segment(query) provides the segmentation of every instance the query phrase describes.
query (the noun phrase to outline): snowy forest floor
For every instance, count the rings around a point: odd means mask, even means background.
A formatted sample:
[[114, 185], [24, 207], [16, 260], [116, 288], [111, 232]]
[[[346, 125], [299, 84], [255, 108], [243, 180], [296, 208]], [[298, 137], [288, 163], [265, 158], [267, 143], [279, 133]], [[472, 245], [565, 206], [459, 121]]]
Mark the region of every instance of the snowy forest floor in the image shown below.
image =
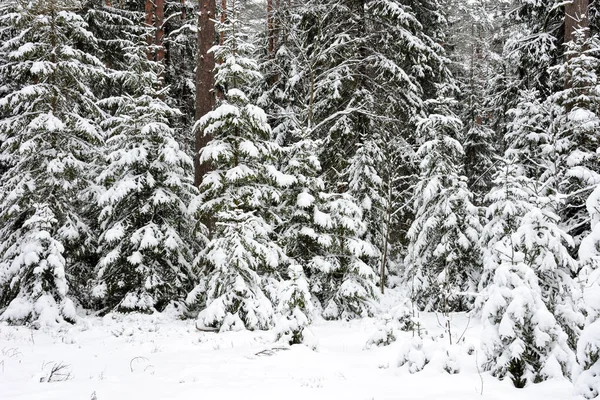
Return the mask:
[[[508, 379], [501, 382], [486, 373], [479, 375], [477, 367], [478, 350], [468, 355], [468, 347], [478, 349], [480, 326], [462, 314], [452, 316], [453, 335], [459, 337], [464, 334], [464, 343], [458, 347], [457, 360], [461, 371], [453, 376], [445, 372], [435, 355], [423, 371], [411, 375], [406, 366], [397, 367], [400, 348], [412, 339], [412, 332], [404, 333], [390, 346], [364, 349], [368, 338], [377, 330], [378, 320], [374, 318], [346, 322], [318, 320], [311, 328], [318, 341], [317, 352], [301, 345], [271, 353], [265, 350], [281, 346], [274, 343], [274, 334], [270, 332], [230, 332], [221, 334], [198, 332], [192, 320], [182, 321], [167, 314], [147, 315], [128, 315], [112, 314], [105, 317], [82, 317], [78, 324], [50, 331], [0, 325], [0, 400], [135, 400], [242, 399], [281, 400], [285, 399], [444, 400], [484, 399], [489, 400], [559, 400], [572, 399], [572, 384], [566, 380], [553, 380], [516, 390]], [[422, 319], [430, 337], [445, 333], [435, 314], [425, 314]], [[382, 311], [394, 303], [399, 294], [392, 292], [382, 299]], [[439, 338], [438, 342], [448, 342], [446, 338]]]

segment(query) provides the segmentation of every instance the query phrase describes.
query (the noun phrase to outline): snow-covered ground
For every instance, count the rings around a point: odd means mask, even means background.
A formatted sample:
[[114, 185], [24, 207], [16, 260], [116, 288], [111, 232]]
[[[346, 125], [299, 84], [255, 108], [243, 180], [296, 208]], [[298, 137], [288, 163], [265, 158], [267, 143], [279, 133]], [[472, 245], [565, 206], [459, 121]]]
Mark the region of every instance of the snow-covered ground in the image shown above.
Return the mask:
[[[444, 371], [445, 350], [448, 336], [427, 341], [427, 346], [433, 349], [430, 363], [420, 373], [410, 374], [407, 364], [398, 368], [398, 359], [402, 348], [412, 340], [412, 332], [402, 333], [396, 342], [388, 346], [365, 349], [365, 345], [381, 323], [376, 319], [341, 322], [317, 321], [311, 329], [318, 340], [318, 350], [314, 351], [305, 346], [294, 346], [284, 351], [274, 342], [274, 334], [269, 332], [231, 332], [220, 334], [199, 332], [192, 321], [181, 321], [167, 314], [159, 315], [109, 315], [103, 318], [83, 317], [77, 325], [63, 327], [54, 331], [0, 325], [0, 400], [87, 400], [270, 399], [279, 400], [286, 399], [443, 400], [495, 399], [502, 400], [563, 400], [572, 398], [572, 384], [565, 380], [554, 380], [516, 390], [509, 381], [501, 382], [487, 374], [478, 374], [477, 364], [482, 355], [477, 350], [480, 326], [463, 315], [453, 315], [452, 322], [454, 339], [462, 337], [461, 344], [450, 349], [461, 372], [451, 375]], [[436, 315], [428, 314], [421, 317], [428, 336], [438, 336], [444, 332]], [[393, 298], [387, 297], [387, 303], [393, 303]]]

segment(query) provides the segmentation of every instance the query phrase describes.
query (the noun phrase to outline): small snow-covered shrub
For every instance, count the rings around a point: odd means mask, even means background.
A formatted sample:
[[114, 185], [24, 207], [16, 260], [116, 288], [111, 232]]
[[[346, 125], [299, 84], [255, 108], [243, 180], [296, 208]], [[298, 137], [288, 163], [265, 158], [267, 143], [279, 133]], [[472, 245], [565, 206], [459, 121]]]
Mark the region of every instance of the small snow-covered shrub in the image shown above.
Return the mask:
[[369, 338], [365, 346], [367, 349], [376, 346], [380, 347], [383, 346], [387, 346], [396, 341], [397, 337], [398, 325], [394, 319], [388, 314], [385, 314], [382, 319], [378, 324], [378, 328]]
[[392, 317], [396, 322], [399, 330], [407, 332], [410, 331], [420, 331], [422, 328], [418, 315], [415, 314], [415, 309], [409, 300], [405, 300], [405, 301], [391, 310]]
[[307, 327], [312, 321], [313, 310], [308, 285], [303, 273], [302, 267], [298, 265], [292, 265], [288, 268], [289, 280], [282, 284], [281, 292], [279, 297], [280, 303], [280, 310], [281, 316], [276, 326], [277, 340], [284, 342], [290, 345], [303, 343], [307, 337], [311, 337], [312, 335]]
[[430, 362], [431, 358], [426, 352], [423, 345], [423, 339], [419, 337], [414, 337], [403, 346], [400, 352], [398, 360], [398, 366], [401, 367], [408, 364], [408, 371], [412, 374], [421, 371]]
[[443, 364], [442, 364], [444, 371], [450, 374], [456, 374], [460, 372], [460, 365], [458, 360], [458, 356], [460, 352], [460, 348], [455, 345], [451, 345], [445, 350]]

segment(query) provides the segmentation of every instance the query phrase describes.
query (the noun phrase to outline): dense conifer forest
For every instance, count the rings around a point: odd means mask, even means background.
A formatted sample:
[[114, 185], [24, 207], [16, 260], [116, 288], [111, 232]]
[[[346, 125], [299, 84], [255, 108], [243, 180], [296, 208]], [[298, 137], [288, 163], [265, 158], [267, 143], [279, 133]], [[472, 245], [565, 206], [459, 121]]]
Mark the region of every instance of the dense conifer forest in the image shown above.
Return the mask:
[[[479, 360], [482, 370], [519, 388], [560, 376], [572, 381], [581, 398], [596, 399], [600, 390], [600, 10], [599, 0], [198, 0], [0, 0], [0, 319], [4, 324], [46, 329], [77, 323], [85, 315], [176, 312], [180, 318], [192, 320], [200, 332], [273, 331], [281, 344], [313, 343], [312, 322], [318, 319], [347, 321], [381, 317], [379, 303], [389, 290], [402, 294], [371, 345], [387, 345], [401, 329], [421, 338], [420, 313], [439, 314], [448, 335], [453, 314], [467, 315], [482, 326]], [[412, 373], [424, 368], [413, 356], [422, 350], [424, 341], [414, 340], [404, 351]]]

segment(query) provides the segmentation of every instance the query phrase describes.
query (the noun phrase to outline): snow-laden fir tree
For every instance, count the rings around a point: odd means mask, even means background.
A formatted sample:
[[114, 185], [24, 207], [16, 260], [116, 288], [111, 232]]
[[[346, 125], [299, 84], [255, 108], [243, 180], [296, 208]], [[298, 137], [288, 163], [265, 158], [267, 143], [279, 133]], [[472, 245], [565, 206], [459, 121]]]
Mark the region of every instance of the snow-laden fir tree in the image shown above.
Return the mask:
[[125, 94], [102, 100], [101, 104], [113, 113], [101, 125], [106, 133], [106, 164], [97, 181], [104, 189], [98, 199], [100, 228], [99, 249], [101, 256], [97, 271], [97, 283], [93, 294], [105, 307], [122, 311], [144, 311], [161, 310], [171, 301], [183, 298], [193, 280], [191, 268], [195, 239], [193, 234], [194, 226], [187, 206], [198, 193], [191, 180], [192, 160], [180, 148], [174, 137], [170, 122], [179, 115], [179, 111], [171, 108], [159, 98], [165, 94], [159, 88], [160, 65], [147, 59], [144, 36], [133, 36], [124, 48], [130, 66], [127, 71], [117, 71], [109, 76]]
[[517, 85], [521, 90], [529, 89], [539, 91], [542, 101], [549, 95], [558, 88], [559, 82], [550, 78], [549, 68], [559, 62], [562, 51], [559, 45], [562, 39], [561, 29], [564, 21], [564, 7], [556, 0], [515, 0], [511, 5], [511, 11], [501, 16], [507, 26], [511, 26], [510, 30], [505, 30], [505, 43], [502, 56], [507, 61]]
[[554, 146], [558, 156], [553, 157], [559, 161], [556, 173], [556, 186], [566, 197], [566, 201], [559, 211], [569, 233], [574, 236], [577, 245], [581, 238], [589, 232], [588, 215], [585, 204], [592, 188], [600, 182], [600, 169], [597, 164], [597, 150], [600, 144], [597, 133], [600, 123], [597, 110], [600, 105], [600, 82], [596, 73], [600, 67], [600, 42], [596, 35], [590, 37], [588, 29], [582, 28], [575, 31], [573, 40], [566, 43], [565, 62], [552, 70], [553, 76], [564, 82], [564, 89], [552, 95], [548, 101], [557, 106], [553, 123], [556, 137]]
[[577, 349], [577, 357], [581, 372], [575, 383], [576, 392], [587, 399], [597, 398], [600, 394], [600, 318], [600, 269], [600, 186], [597, 186], [588, 198], [586, 203], [591, 222], [591, 231], [582, 241], [579, 248], [580, 276], [584, 286], [583, 292], [587, 317], [586, 326], [578, 340]]
[[294, 178], [292, 183], [281, 191], [281, 201], [279, 208], [281, 218], [278, 229], [278, 238], [287, 255], [305, 268], [315, 300], [325, 311], [326, 318], [353, 318], [373, 314], [372, 301], [375, 297], [374, 288], [374, 271], [364, 260], [373, 259], [377, 254], [377, 249], [361, 238], [366, 234], [362, 211], [352, 196], [327, 193], [322, 178], [318, 175], [321, 171], [317, 154], [320, 141], [311, 139], [302, 128], [293, 129], [291, 123], [282, 135], [289, 144], [283, 147], [282, 172]]
[[281, 221], [278, 228], [278, 239], [288, 255], [301, 265], [306, 265], [314, 255], [321, 253], [321, 249], [329, 239], [321, 236], [327, 234], [326, 227], [320, 226], [315, 218], [317, 210], [322, 207], [323, 200], [321, 194], [324, 190], [324, 184], [319, 175], [321, 171], [317, 154], [319, 143], [308, 138], [300, 130], [294, 133], [290, 130], [286, 135], [286, 141], [295, 140], [283, 147], [281, 167], [283, 173], [293, 176], [295, 180], [292, 184], [283, 189], [281, 196], [280, 213]]
[[[496, 318], [501, 318], [497, 329], [502, 341], [516, 341], [505, 347], [511, 352], [507, 370], [512, 376], [514, 382], [535, 382], [556, 376], [571, 377], [574, 360], [574, 349], [583, 321], [583, 316], [578, 309], [579, 287], [571, 277], [575, 263], [569, 254], [568, 245], [572, 244], [572, 240], [558, 225], [558, 216], [546, 208], [533, 207], [522, 219], [521, 226], [512, 237], [512, 247], [505, 247], [504, 252], [513, 255], [509, 263], [509, 272], [513, 267], [517, 271], [515, 275], [511, 274], [511, 279], [501, 275], [504, 271], [496, 272], [497, 282], [500, 286], [506, 282], [508, 287], [514, 290], [511, 296], [505, 299], [506, 313], [502, 309], [496, 310]], [[495, 361], [497, 367], [502, 368], [506, 358]], [[522, 282], [510, 280], [520, 275]], [[535, 299], [528, 303], [523, 299]], [[528, 331], [533, 332], [533, 336], [528, 336]], [[523, 371], [518, 379], [518, 371]], [[545, 354], [539, 350], [546, 350]], [[515, 352], [516, 347], [521, 349]], [[494, 306], [492, 301], [489, 306]]]
[[314, 311], [311, 299], [308, 283], [304, 274], [301, 266], [293, 264], [288, 268], [288, 272], [285, 277], [286, 279], [281, 285], [280, 291], [278, 299], [280, 316], [276, 326], [277, 335], [277, 339], [291, 345], [303, 343], [307, 342], [308, 345], [313, 346], [312, 339], [312, 334], [307, 327], [312, 321]]
[[[493, 187], [486, 199], [489, 204], [487, 213], [488, 221], [484, 228], [481, 240], [484, 256], [484, 271], [477, 305], [483, 321], [482, 346], [486, 359], [483, 367], [499, 378], [510, 377], [516, 387], [520, 387], [552, 377], [569, 375], [573, 360], [572, 350], [568, 347], [568, 337], [546, 305], [544, 293], [546, 287], [540, 279], [544, 272], [539, 265], [530, 263], [534, 253], [530, 247], [532, 234], [541, 233], [540, 239], [544, 238], [545, 231], [540, 225], [540, 217], [544, 221], [544, 214], [531, 203], [532, 197], [531, 180], [523, 175], [523, 168], [512, 159], [508, 159], [496, 175]], [[564, 257], [569, 257], [563, 246], [558, 253]], [[558, 241], [564, 240], [559, 236]]]
[[486, 358], [485, 368], [500, 378], [509, 376], [518, 387], [559, 376], [571, 377], [574, 364], [574, 349], [583, 321], [579, 304], [581, 296], [579, 286], [572, 277], [576, 270], [576, 264], [569, 253], [574, 241], [560, 226], [560, 219], [556, 212], [560, 204], [560, 195], [545, 174], [553, 169], [547, 150], [553, 139], [550, 133], [541, 129], [545, 126], [532, 124], [532, 119], [545, 117], [540, 112], [539, 102], [531, 101], [531, 92], [525, 92], [519, 105], [511, 113], [514, 118], [509, 128], [505, 171], [499, 170], [494, 188], [489, 195], [488, 223], [481, 238], [484, 251], [484, 274], [481, 285], [480, 304], [484, 326], [482, 345]]
[[323, 194], [324, 198], [323, 210], [315, 209], [315, 222], [331, 232], [328, 236], [329, 242], [325, 244], [325, 254], [314, 256], [307, 267], [312, 270], [312, 287], [323, 308], [322, 316], [327, 319], [349, 319], [373, 316], [375, 311], [374, 301], [377, 297], [375, 281], [375, 274], [371, 266], [365, 261], [377, 255], [377, 249], [368, 242], [362, 239], [367, 227], [362, 216], [362, 209], [356, 203], [354, 198], [346, 194]]
[[541, 147], [549, 143], [551, 119], [550, 111], [548, 109], [548, 104], [541, 101], [539, 92], [535, 90], [524, 90], [519, 93], [516, 106], [508, 111], [508, 115], [511, 120], [508, 124], [506, 133], [504, 137], [507, 158], [515, 158], [520, 166], [523, 170], [523, 174], [527, 177], [536, 180], [540, 178], [545, 171], [545, 165], [540, 162]]
[[[280, 163], [283, 172], [295, 177], [295, 182], [283, 190], [280, 208], [281, 222], [277, 228], [279, 240], [288, 255], [304, 267], [316, 307], [325, 310], [325, 318], [352, 318], [373, 314], [374, 283], [377, 249], [370, 243], [376, 228], [369, 229], [369, 218], [382, 211], [374, 206], [367, 212], [352, 195], [335, 193], [348, 189], [343, 185], [330, 182], [335, 170], [322, 171], [322, 155], [331, 140], [323, 137], [320, 109], [332, 99], [325, 97], [333, 82], [320, 81], [320, 74], [335, 74], [332, 69], [346, 69], [347, 65], [321, 65], [333, 47], [334, 36], [328, 35], [318, 39], [310, 36], [316, 27], [312, 22], [324, 26], [336, 27], [347, 22], [337, 17], [335, 9], [348, 11], [348, 4], [337, 4], [332, 9], [312, 3], [288, 11], [292, 30], [271, 61], [267, 62], [267, 69], [277, 66], [276, 72], [280, 79], [260, 99], [268, 107], [269, 115], [275, 126], [275, 133], [284, 150]], [[353, 186], [366, 207], [374, 203], [368, 197], [374, 192], [361, 181], [363, 170], [376, 175], [367, 153], [358, 158], [352, 174], [344, 173], [346, 177], [354, 176]], [[323, 10], [325, 18], [316, 20], [315, 10]], [[322, 68], [333, 68], [326, 72]], [[349, 253], [350, 246], [356, 248]], [[337, 80], [346, 79], [339, 75]], [[331, 147], [328, 151], [338, 151]]]
[[480, 242], [483, 258], [483, 271], [478, 290], [479, 294], [476, 304], [477, 313], [488, 298], [486, 290], [493, 281], [497, 268], [502, 262], [504, 256], [500, 250], [496, 249], [496, 245], [505, 246], [505, 241], [510, 241], [511, 235], [515, 233], [521, 224], [522, 217], [532, 208], [531, 202], [532, 194], [529, 185], [529, 181], [523, 174], [522, 167], [510, 160], [501, 160], [493, 181], [493, 186], [484, 200], [487, 205], [486, 210], [486, 222], [482, 230]]
[[1, 14], [1, 25], [16, 28], [8, 39], [2, 43], [2, 52], [7, 55], [7, 63], [1, 67], [2, 81], [10, 81], [14, 84], [0, 100], [3, 118], [0, 122], [1, 157], [11, 166], [1, 179], [0, 218], [2, 222], [0, 253], [0, 290], [2, 297], [3, 318], [15, 323], [43, 319], [41, 323], [52, 323], [63, 319], [74, 320], [72, 301], [67, 297], [71, 272], [86, 270], [80, 266], [94, 250], [94, 237], [85, 218], [88, 205], [84, 198], [85, 191], [93, 185], [95, 168], [91, 162], [97, 145], [102, 141], [96, 122], [102, 114], [95, 104], [95, 98], [90, 81], [104, 78], [104, 65], [87, 51], [97, 46], [83, 19], [74, 11], [81, 7], [80, 2], [67, 0], [40, 0], [27, 3], [4, 2]]
[[479, 218], [479, 209], [472, 204], [472, 195], [467, 186], [466, 178], [462, 173], [464, 153], [460, 141], [461, 123], [451, 111], [447, 98], [430, 102], [431, 110], [430, 114], [419, 121], [417, 135], [422, 138], [423, 142], [416, 154], [420, 164], [420, 181], [415, 190], [415, 219], [408, 233], [409, 245], [405, 265], [404, 280], [410, 289], [412, 301], [420, 309], [446, 312], [453, 311], [461, 311], [469, 309], [481, 272], [481, 258], [478, 240], [481, 229]]
[[251, 102], [245, 92], [261, 77], [255, 61], [249, 57], [254, 47], [246, 42], [244, 29], [239, 18], [238, 2], [232, 2], [225, 23], [219, 24], [219, 30], [224, 36], [224, 43], [213, 48], [216, 58], [223, 61], [215, 69], [216, 86], [226, 89], [217, 108], [201, 118], [195, 127], [213, 138], [200, 153], [201, 162], [210, 162], [211, 170], [203, 179], [197, 201], [200, 216], [214, 225], [207, 246], [197, 257], [196, 268], [202, 275], [200, 284], [188, 295], [188, 303], [197, 303], [202, 309], [198, 317], [198, 326], [217, 328], [221, 330], [244, 329], [268, 329], [273, 325], [274, 299], [270, 292], [264, 292], [271, 277], [277, 280], [286, 261], [283, 251], [273, 239], [273, 224], [277, 221], [273, 206], [280, 201], [280, 189], [293, 183], [296, 179], [279, 171], [274, 164], [280, 147], [271, 139], [271, 130], [263, 110]]

